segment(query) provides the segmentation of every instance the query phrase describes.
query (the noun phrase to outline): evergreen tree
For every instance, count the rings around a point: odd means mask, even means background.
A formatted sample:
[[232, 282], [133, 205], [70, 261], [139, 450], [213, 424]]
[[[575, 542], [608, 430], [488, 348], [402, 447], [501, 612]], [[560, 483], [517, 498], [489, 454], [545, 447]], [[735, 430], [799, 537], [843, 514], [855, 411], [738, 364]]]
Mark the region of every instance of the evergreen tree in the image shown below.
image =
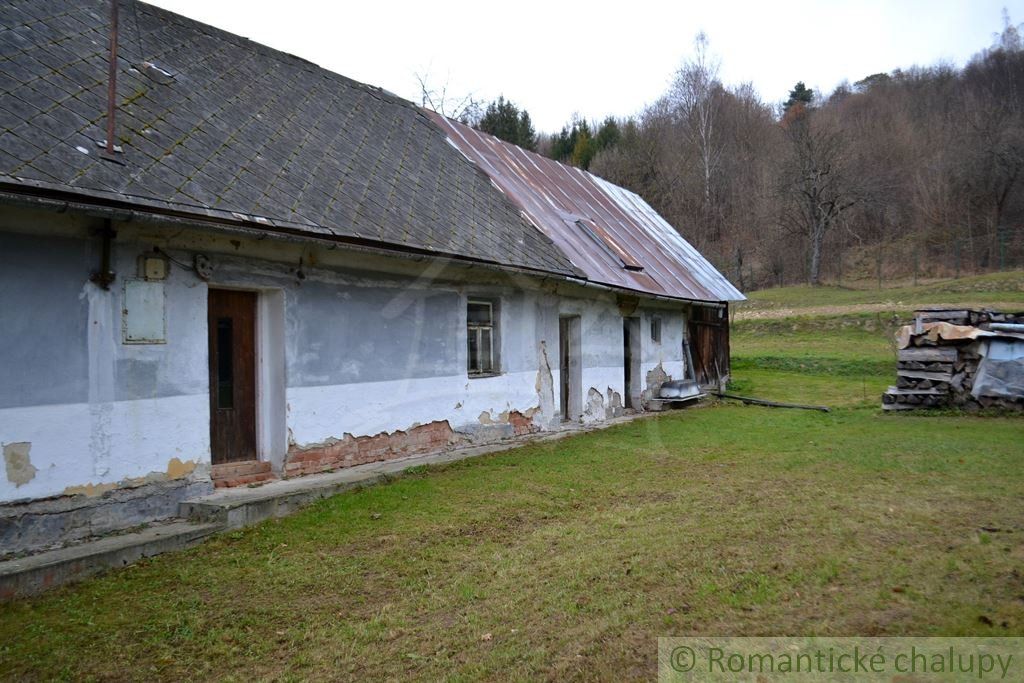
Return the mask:
[[586, 170], [598, 152], [616, 144], [621, 137], [621, 130], [613, 117], [607, 117], [595, 133], [587, 121], [575, 116], [570, 126], [563, 126], [560, 132], [551, 137], [549, 156], [554, 159]]
[[537, 135], [533, 126], [529, 113], [524, 109], [519, 113], [518, 132], [519, 146], [531, 151], [536, 151], [537, 143]]
[[572, 151], [569, 160], [571, 164], [586, 171], [597, 150], [588, 124], [584, 118], [574, 125], [573, 129], [574, 135]]
[[486, 108], [475, 127], [481, 131], [495, 136], [505, 141], [532, 151], [536, 149], [537, 137], [529, 115], [525, 109], [521, 110], [511, 101], [501, 96], [496, 100], [491, 102]]
[[557, 161], [567, 161], [571, 155], [574, 147], [577, 130], [574, 123], [571, 129], [567, 126], [563, 126], [560, 132], [552, 137], [550, 155], [551, 158]]
[[617, 144], [621, 138], [622, 134], [617, 121], [609, 115], [602, 123], [598, 129], [594, 140], [597, 151], [601, 151], [611, 147]]
[[789, 97], [784, 106], [786, 110], [794, 105], [798, 104], [807, 109], [813, 101], [814, 91], [806, 87], [803, 81], [799, 81], [789, 93]]

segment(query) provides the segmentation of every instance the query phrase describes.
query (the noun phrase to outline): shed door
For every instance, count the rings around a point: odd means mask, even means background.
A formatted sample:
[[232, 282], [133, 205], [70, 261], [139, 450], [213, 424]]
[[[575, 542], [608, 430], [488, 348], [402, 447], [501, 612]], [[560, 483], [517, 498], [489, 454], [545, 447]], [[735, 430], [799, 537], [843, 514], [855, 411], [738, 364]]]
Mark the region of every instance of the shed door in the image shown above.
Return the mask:
[[694, 370], [694, 377], [700, 385], [705, 386], [718, 384], [730, 374], [728, 309], [694, 305], [689, 324], [689, 339]]
[[213, 464], [252, 460], [256, 459], [255, 323], [256, 293], [241, 291], [210, 289], [208, 301], [211, 455]]

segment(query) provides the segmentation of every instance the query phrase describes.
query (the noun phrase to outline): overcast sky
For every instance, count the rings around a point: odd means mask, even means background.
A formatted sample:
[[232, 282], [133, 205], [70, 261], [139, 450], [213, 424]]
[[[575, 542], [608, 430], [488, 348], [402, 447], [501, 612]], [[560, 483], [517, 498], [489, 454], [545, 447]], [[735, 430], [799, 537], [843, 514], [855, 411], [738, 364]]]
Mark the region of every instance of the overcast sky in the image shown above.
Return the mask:
[[703, 29], [721, 63], [721, 77], [728, 85], [750, 80], [766, 101], [781, 101], [797, 79], [825, 92], [844, 80], [852, 82], [872, 73], [943, 60], [959, 65], [990, 43], [1001, 26], [1001, 9], [1006, 6], [1014, 23], [1024, 22], [1024, 0], [789, 0], [674, 2], [622, 1], [614, 3], [510, 2], [391, 2], [384, 0], [271, 2], [251, 0], [149, 0], [155, 4], [296, 55], [357, 80], [376, 85], [418, 102], [420, 91], [414, 74], [425, 74], [437, 89], [447, 83], [449, 93], [489, 100], [503, 94], [528, 110], [540, 131], [555, 132], [576, 112], [593, 119], [634, 114], [663, 93], [675, 69], [692, 54], [694, 34]]

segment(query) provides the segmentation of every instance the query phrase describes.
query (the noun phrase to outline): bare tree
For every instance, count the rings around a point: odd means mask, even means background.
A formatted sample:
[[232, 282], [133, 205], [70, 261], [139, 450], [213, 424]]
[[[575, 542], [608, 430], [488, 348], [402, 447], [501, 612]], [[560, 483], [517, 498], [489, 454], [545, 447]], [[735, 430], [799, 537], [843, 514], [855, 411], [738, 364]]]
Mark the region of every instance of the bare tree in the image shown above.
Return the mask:
[[721, 149], [716, 136], [716, 123], [719, 107], [719, 100], [715, 94], [721, 87], [719, 80], [720, 61], [710, 53], [708, 36], [702, 30], [694, 38], [694, 56], [678, 70], [670, 92], [670, 98], [677, 107], [684, 125], [683, 129], [698, 152], [702, 172], [704, 209], [709, 212], [712, 205], [712, 180], [719, 164]]
[[414, 76], [419, 86], [421, 94], [421, 106], [432, 110], [446, 117], [472, 125], [478, 121], [483, 112], [483, 106], [471, 93], [460, 96], [451, 95], [448, 91], [449, 83], [449, 78], [439, 88], [430, 83], [431, 77], [429, 73], [417, 73]]
[[785, 159], [781, 175], [784, 204], [782, 219], [786, 226], [807, 236], [809, 251], [808, 281], [816, 287], [821, 281], [822, 251], [826, 236], [836, 224], [839, 217], [859, 201], [848, 177], [844, 177], [844, 165], [848, 163], [848, 149], [840, 129], [822, 113], [812, 111], [798, 104], [790, 107], [782, 123], [790, 144], [790, 152]]

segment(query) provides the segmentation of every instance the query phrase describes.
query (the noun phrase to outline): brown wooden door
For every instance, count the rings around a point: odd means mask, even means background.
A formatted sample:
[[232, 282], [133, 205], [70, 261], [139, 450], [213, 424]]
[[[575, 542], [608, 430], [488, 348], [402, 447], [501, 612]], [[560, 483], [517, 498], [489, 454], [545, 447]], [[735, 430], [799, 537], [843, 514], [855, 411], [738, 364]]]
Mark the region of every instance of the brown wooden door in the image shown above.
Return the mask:
[[580, 354], [582, 346], [580, 339], [580, 318], [576, 316], [560, 317], [559, 338], [560, 375], [561, 415], [563, 421], [570, 421], [579, 419], [582, 413], [580, 388], [582, 371]]
[[700, 385], [705, 386], [717, 384], [730, 373], [728, 309], [699, 306], [694, 306], [689, 323], [689, 340], [695, 378]]
[[241, 291], [210, 289], [208, 300], [211, 453], [213, 464], [251, 460], [256, 460], [255, 321], [256, 293]]

